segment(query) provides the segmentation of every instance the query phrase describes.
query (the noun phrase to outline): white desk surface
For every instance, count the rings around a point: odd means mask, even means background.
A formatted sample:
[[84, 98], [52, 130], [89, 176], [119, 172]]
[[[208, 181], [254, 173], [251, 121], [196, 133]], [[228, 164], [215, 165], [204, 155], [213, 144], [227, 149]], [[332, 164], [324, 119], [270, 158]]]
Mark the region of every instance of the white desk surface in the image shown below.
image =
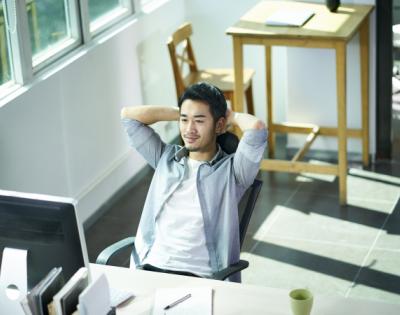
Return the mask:
[[[271, 288], [260, 286], [248, 285], [174, 275], [115, 267], [90, 264], [90, 271], [94, 279], [104, 273], [112, 287], [130, 290], [136, 294], [136, 298], [124, 306], [117, 309], [117, 315], [147, 314], [151, 315], [155, 291], [158, 288], [198, 287], [205, 286], [213, 288], [213, 315], [234, 314], [274, 314], [291, 315], [288, 296], [289, 290]], [[345, 314], [354, 315], [367, 315], [371, 314], [400, 315], [400, 304], [391, 304], [368, 300], [318, 295], [314, 293], [314, 304], [311, 315], [341, 315]]]

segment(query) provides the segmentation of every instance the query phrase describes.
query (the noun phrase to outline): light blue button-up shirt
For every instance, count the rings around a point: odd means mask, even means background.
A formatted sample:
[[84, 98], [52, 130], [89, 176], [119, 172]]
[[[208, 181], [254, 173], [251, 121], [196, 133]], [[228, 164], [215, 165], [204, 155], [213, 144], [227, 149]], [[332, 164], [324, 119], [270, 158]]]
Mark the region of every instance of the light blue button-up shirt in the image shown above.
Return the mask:
[[[211, 268], [214, 273], [238, 261], [240, 256], [238, 204], [245, 191], [253, 182], [257, 174], [267, 142], [267, 129], [252, 129], [244, 132], [243, 136], [235, 153], [229, 155], [220, 149], [212, 160], [200, 166], [197, 176], [197, 188], [204, 224], [206, 246], [209, 252]], [[125, 118], [122, 121], [128, 135], [130, 145], [140, 153], [155, 171], [144, 206], [137, 233], [135, 245], [138, 253], [139, 263], [147, 256], [154, 242], [155, 222], [166, 201], [177, 188], [184, 178], [185, 171], [187, 171], [187, 150], [182, 146], [164, 143], [152, 128], [138, 121]], [[229, 279], [235, 281], [240, 281], [240, 274]]]

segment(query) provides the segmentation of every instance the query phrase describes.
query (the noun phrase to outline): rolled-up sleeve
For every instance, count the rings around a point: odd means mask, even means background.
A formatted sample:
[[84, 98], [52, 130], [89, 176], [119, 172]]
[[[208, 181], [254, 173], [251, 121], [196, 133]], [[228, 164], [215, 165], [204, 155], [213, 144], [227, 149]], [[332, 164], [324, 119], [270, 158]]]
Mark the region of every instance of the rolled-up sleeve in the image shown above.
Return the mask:
[[129, 144], [154, 168], [156, 168], [159, 160], [165, 148], [165, 143], [161, 139], [159, 135], [150, 127], [136, 120], [126, 118], [122, 118], [122, 123], [126, 131], [128, 136]]
[[252, 129], [245, 131], [242, 138], [239, 143], [237, 150], [234, 157], [234, 170], [236, 181], [240, 184], [246, 188], [252, 184], [257, 173], [267, 144], [267, 131], [264, 127], [263, 129]]

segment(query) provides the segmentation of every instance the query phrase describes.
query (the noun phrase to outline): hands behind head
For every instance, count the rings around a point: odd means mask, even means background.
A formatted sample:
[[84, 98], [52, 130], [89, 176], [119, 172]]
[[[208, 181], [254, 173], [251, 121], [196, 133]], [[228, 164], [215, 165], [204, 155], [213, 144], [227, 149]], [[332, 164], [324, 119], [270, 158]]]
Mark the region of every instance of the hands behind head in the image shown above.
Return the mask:
[[235, 114], [235, 113], [232, 109], [228, 108], [227, 107], [226, 116], [225, 114], [226, 120], [225, 132], [232, 126]]

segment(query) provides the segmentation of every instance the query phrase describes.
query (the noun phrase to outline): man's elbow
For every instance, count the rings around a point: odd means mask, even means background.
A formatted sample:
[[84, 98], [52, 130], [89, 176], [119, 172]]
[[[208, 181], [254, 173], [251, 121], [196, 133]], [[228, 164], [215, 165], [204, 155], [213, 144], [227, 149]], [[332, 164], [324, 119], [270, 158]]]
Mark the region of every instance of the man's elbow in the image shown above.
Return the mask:
[[134, 107], [124, 107], [121, 109], [120, 116], [121, 114], [121, 119], [127, 118], [130, 119], [135, 119], [136, 117], [136, 112]]
[[120, 114], [121, 118], [122, 119], [127, 117], [127, 108], [125, 107], [124, 106], [121, 110]]
[[265, 123], [263, 121], [259, 120], [258, 120], [254, 123], [253, 128], [253, 129], [262, 130], [260, 129], [265, 129], [266, 127]]

